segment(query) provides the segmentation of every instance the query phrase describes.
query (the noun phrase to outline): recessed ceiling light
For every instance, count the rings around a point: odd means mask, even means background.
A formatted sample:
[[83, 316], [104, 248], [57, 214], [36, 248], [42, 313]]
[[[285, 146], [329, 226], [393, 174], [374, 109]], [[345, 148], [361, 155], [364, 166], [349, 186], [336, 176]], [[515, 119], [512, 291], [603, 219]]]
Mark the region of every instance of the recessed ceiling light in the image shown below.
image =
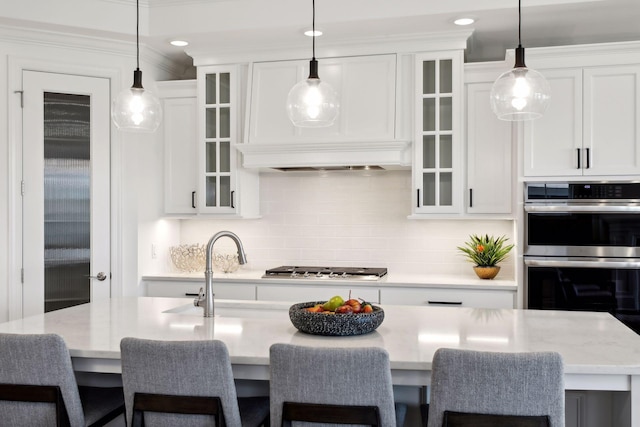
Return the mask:
[[463, 26], [469, 25], [475, 22], [475, 19], [473, 18], [459, 18], [454, 21], [454, 24], [458, 25]]
[[306, 30], [304, 33], [304, 35], [311, 37], [315, 35], [317, 37], [322, 35], [324, 33], [320, 30], [316, 29], [314, 34], [313, 30]]
[[179, 40], [173, 40], [169, 42], [171, 43], [170, 44], [174, 46], [183, 47], [188, 45], [189, 44], [187, 41]]

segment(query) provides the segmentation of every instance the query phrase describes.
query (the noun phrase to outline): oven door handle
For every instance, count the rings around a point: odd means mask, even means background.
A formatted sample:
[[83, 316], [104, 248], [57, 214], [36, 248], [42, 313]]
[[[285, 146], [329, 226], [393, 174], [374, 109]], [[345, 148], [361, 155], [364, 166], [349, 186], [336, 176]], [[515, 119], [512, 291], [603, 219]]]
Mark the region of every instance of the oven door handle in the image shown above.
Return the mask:
[[640, 204], [634, 203], [627, 204], [583, 205], [581, 204], [577, 205], [573, 204], [535, 205], [525, 204], [524, 209], [527, 212], [552, 212], [556, 213], [573, 212], [603, 213], [612, 212], [640, 212]]
[[570, 260], [564, 259], [560, 260], [535, 258], [525, 258], [524, 262], [526, 266], [549, 267], [564, 267], [587, 268], [606, 268], [629, 269], [636, 269], [640, 268], [640, 259], [635, 258], [622, 261], [614, 260], [604, 260], [600, 258], [587, 258], [580, 260]]

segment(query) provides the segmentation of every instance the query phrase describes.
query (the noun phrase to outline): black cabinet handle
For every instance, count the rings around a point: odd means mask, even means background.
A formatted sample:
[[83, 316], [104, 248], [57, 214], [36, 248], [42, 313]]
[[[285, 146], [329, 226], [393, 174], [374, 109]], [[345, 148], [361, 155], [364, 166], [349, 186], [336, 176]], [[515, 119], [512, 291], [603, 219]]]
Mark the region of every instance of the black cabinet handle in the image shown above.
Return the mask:
[[470, 208], [473, 207], [473, 191], [470, 187], [469, 192], [469, 206]]
[[430, 305], [462, 305], [462, 302], [460, 301], [433, 301], [429, 300], [426, 302]]
[[416, 207], [420, 208], [420, 189], [415, 190], [417, 191], [417, 202]]
[[230, 193], [231, 199], [231, 208], [235, 208], [234, 203], [234, 197], [235, 191], [231, 191], [231, 195]]
[[200, 295], [197, 293], [185, 293], [185, 296], [192, 297], [197, 297]]
[[196, 191], [193, 191], [191, 196], [192, 200], [192, 208], [194, 208], [195, 210], [196, 206], [195, 201]]
[[577, 169], [580, 169], [581, 167], [581, 149], [579, 148], [577, 148]]
[[590, 167], [590, 148], [586, 148], [586, 168], [589, 169]]

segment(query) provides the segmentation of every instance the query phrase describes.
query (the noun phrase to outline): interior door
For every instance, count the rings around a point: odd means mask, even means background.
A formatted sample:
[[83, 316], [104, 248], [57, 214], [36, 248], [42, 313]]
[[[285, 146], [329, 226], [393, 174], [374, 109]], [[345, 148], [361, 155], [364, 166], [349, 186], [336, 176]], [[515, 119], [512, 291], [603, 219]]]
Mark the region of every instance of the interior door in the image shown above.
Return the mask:
[[30, 71], [23, 73], [23, 246], [23, 316], [28, 316], [110, 297], [110, 140], [109, 79]]

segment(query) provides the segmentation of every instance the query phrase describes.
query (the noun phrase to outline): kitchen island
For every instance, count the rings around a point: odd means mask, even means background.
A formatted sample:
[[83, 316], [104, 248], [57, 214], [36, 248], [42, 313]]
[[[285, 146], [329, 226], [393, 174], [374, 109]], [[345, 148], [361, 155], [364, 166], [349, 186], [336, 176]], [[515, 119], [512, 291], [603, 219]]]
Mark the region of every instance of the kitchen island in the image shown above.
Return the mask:
[[640, 425], [640, 337], [608, 313], [496, 309], [402, 306], [384, 305], [385, 319], [377, 330], [369, 334], [350, 337], [327, 337], [304, 334], [294, 328], [288, 317], [289, 302], [216, 300], [216, 318], [203, 318], [201, 308], [194, 307], [190, 301], [179, 298], [130, 297], [95, 302], [0, 324], [0, 333], [56, 333], [62, 335], [70, 350], [75, 370], [81, 372], [120, 373], [120, 340], [126, 336], [165, 340], [219, 339], [227, 344], [236, 379], [268, 380], [269, 346], [277, 342], [311, 346], [350, 347], [377, 346], [389, 351], [394, 385], [421, 386], [429, 385], [431, 364], [434, 352], [441, 347], [465, 348], [478, 350], [515, 352], [534, 351], [558, 351], [565, 361], [565, 389], [570, 390], [608, 390], [626, 392], [631, 427]]

